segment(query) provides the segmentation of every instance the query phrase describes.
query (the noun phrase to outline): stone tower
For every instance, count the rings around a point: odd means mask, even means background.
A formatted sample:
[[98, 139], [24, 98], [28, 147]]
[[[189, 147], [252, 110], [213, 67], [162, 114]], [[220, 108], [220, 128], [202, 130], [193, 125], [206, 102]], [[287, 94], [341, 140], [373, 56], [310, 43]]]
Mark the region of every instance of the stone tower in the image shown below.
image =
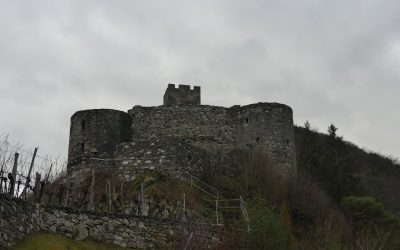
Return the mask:
[[164, 103], [163, 101], [164, 106], [169, 106], [190, 105], [201, 105], [200, 87], [195, 85], [193, 89], [191, 89], [189, 85], [180, 85], [177, 89], [174, 84], [168, 84], [168, 87], [164, 95]]
[[118, 144], [125, 141], [129, 141], [131, 132], [130, 130], [131, 120], [130, 116], [125, 112], [109, 109], [94, 109], [90, 110], [84, 110], [76, 112], [71, 118], [70, 133], [69, 143], [68, 162], [72, 164], [85, 158], [94, 157], [109, 158], [113, 156], [113, 152]]

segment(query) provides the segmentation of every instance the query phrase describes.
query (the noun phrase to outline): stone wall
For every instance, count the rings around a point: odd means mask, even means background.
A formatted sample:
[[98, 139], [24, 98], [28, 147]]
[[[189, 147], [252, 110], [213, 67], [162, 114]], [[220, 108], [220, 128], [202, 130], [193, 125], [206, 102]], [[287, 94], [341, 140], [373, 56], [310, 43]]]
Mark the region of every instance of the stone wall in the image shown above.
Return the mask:
[[[0, 249], [11, 246], [29, 234], [40, 231], [45, 231], [62, 235], [75, 240], [91, 239], [125, 247], [145, 249], [157, 249], [161, 246], [169, 245], [181, 231], [183, 225], [181, 221], [147, 217], [141, 217], [128, 215], [86, 212], [81, 212], [75, 211], [70, 208], [49, 206], [43, 207], [36, 205], [14, 198], [10, 198], [4, 195], [0, 195], [0, 208], [1, 212], [0, 221]], [[212, 238], [210, 234], [210, 243]]]
[[188, 141], [193, 146], [211, 151], [220, 151], [226, 153], [235, 149], [262, 148], [270, 157], [271, 161], [279, 167], [285, 174], [296, 173], [296, 165], [294, 139], [293, 124], [293, 114], [291, 108], [285, 105], [274, 103], [258, 103], [245, 106], [234, 106], [230, 108], [203, 105], [199, 106], [188, 106], [168, 107], [164, 106], [152, 107], [146, 107], [136, 106], [127, 112], [132, 116], [132, 139], [145, 140], [151, 138], [161, 138], [165, 137], [182, 139]]
[[6, 195], [0, 194], [0, 250], [13, 244], [17, 241], [23, 239], [27, 235], [34, 232], [38, 232], [41, 228], [41, 215], [40, 210], [37, 206], [23, 201], [15, 198], [11, 198]]
[[235, 129], [238, 124], [234, 121], [236, 114], [230, 112], [228, 108], [212, 106], [202, 105], [200, 106], [190, 106], [168, 107], [163, 106], [153, 107], [146, 107], [136, 106], [127, 112], [132, 116], [132, 137], [136, 139], [143, 139], [163, 137], [172, 137], [186, 139], [194, 141], [221, 143], [234, 143]]
[[90, 238], [94, 240], [124, 247], [146, 249], [156, 249], [161, 246], [167, 245], [172, 241], [177, 229], [177, 225], [173, 223], [156, 220], [127, 216], [90, 213], [77, 213], [66, 210], [54, 208], [47, 208], [42, 210], [42, 221], [41, 228], [42, 230], [66, 236], [75, 240], [82, 240]]
[[93, 157], [89, 158], [83, 158], [78, 162], [69, 166], [69, 169], [73, 179], [78, 178], [86, 178], [90, 173], [92, 168], [99, 172], [108, 172], [111, 178], [113, 175], [122, 181], [133, 181], [139, 175], [152, 171], [159, 172], [163, 175], [171, 179], [177, 178], [181, 179], [184, 174], [188, 172], [194, 175], [200, 175], [207, 152], [205, 149], [194, 146], [188, 140], [171, 137], [158, 137], [147, 140], [137, 140], [118, 144], [113, 157], [105, 159]]

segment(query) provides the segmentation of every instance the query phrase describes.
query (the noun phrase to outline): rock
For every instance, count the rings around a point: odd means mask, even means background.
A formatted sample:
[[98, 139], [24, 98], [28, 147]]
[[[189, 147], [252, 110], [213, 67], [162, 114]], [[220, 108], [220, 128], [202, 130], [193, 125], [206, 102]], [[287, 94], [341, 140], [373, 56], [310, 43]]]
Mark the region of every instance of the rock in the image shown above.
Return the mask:
[[55, 225], [49, 227], [49, 231], [52, 233], [56, 233], [57, 231], [57, 229]]
[[58, 218], [57, 220], [57, 224], [64, 224], [65, 223], [65, 219], [61, 217], [62, 218]]
[[82, 221], [84, 221], [88, 220], [88, 216], [84, 214], [79, 215], [79, 218], [78, 219]]
[[138, 224], [138, 228], [142, 229], [146, 229], [146, 227], [143, 222], [139, 222]]
[[55, 215], [51, 214], [47, 214], [47, 224], [52, 225], [56, 224], [57, 223], [57, 219]]
[[161, 218], [164, 219], [166, 219], [170, 217], [169, 211], [166, 209], [164, 209], [161, 214]]
[[89, 236], [93, 239], [97, 241], [101, 241], [104, 237], [105, 231], [104, 226], [102, 226], [98, 225], [100, 226], [92, 227], [89, 232]]
[[87, 238], [89, 234], [87, 228], [86, 229], [86, 224], [82, 223], [74, 227], [73, 236], [74, 240], [83, 240]]
[[149, 213], [150, 207], [148, 203], [145, 203], [142, 208], [142, 216], [149, 216]]
[[73, 223], [69, 221], [65, 221], [64, 226], [67, 227], [72, 227], [73, 225]]
[[87, 218], [86, 223], [88, 226], [93, 226], [94, 224], [94, 220], [90, 219], [88, 219]]
[[123, 243], [123, 238], [120, 236], [114, 235], [114, 238], [113, 243], [117, 245], [120, 245], [121, 246], [122, 241]]
[[68, 215], [68, 214], [62, 211], [59, 211], [59, 215], [60, 217], [64, 217]]

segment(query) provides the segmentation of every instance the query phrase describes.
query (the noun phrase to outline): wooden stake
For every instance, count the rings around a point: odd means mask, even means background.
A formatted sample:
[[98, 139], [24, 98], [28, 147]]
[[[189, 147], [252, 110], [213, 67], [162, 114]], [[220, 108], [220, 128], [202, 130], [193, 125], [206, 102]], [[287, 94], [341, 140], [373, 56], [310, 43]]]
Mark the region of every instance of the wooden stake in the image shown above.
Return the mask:
[[46, 183], [47, 183], [50, 177], [51, 172], [52, 170], [53, 164], [51, 164], [49, 171], [45, 178]]
[[30, 166], [29, 171], [27, 176], [25, 185], [20, 197], [24, 196], [26, 199], [26, 192], [30, 182], [30, 177], [32, 169], [34, 165], [35, 158], [38, 150], [38, 148], [37, 146], [34, 150], [33, 156], [32, 159]]
[[35, 202], [39, 202], [40, 193], [41, 183], [41, 174], [37, 172], [36, 173], [35, 179], [34, 196]]
[[0, 174], [0, 193], [3, 193], [3, 178], [4, 170], [4, 166], [3, 163], [0, 171], [1, 176]]
[[17, 153], [15, 153], [14, 162], [13, 168], [11, 176], [9, 176], [10, 180], [10, 183], [9, 188], [10, 186], [9, 194], [12, 196], [14, 196], [15, 187], [17, 172], [18, 160], [19, 154]]

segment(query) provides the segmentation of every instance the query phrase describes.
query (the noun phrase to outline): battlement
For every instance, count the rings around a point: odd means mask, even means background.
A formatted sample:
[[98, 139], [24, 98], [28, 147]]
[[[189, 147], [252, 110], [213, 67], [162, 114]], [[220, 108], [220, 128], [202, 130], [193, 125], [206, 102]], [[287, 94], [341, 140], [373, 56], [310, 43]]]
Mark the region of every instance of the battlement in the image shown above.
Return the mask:
[[190, 85], [182, 85], [180, 84], [177, 89], [175, 85], [176, 84], [168, 84], [167, 90], [166, 91], [164, 95], [164, 103], [162, 103], [166, 106], [188, 105], [200, 105], [201, 103], [201, 98], [200, 87], [198, 86], [193, 86], [192, 90]]

